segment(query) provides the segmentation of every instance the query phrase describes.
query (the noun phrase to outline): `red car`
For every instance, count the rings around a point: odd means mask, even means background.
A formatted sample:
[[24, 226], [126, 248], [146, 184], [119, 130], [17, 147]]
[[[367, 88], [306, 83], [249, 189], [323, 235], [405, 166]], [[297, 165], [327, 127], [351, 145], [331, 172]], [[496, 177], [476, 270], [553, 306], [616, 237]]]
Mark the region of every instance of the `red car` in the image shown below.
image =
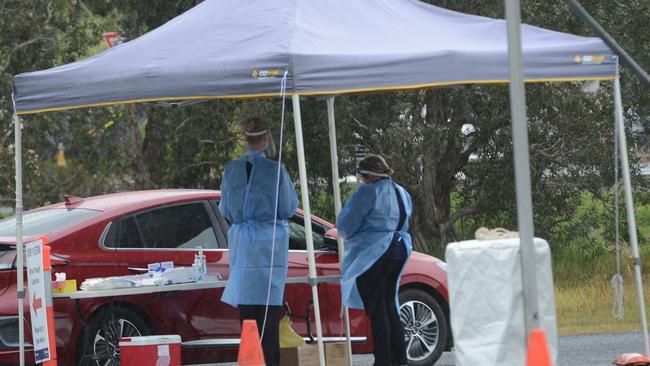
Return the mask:
[[[229, 226], [218, 210], [219, 192], [207, 190], [154, 190], [112, 194], [82, 199], [68, 196], [64, 202], [29, 211], [24, 214], [24, 236], [47, 235], [52, 251], [53, 272], [64, 272], [79, 284], [87, 278], [136, 274], [146, 268], [148, 263], [172, 261], [178, 266], [192, 266], [197, 245], [204, 248], [210, 273], [218, 272], [224, 279], [228, 277], [227, 231]], [[58, 360], [60, 365], [119, 365], [119, 337], [154, 334], [179, 334], [183, 341], [183, 364], [235, 361], [240, 327], [238, 311], [219, 300], [223, 289], [211, 289], [77, 300], [54, 299]], [[405, 326], [409, 365], [432, 365], [451, 344], [445, 262], [420, 253], [414, 253], [409, 259], [400, 284], [401, 318]], [[16, 286], [15, 218], [0, 220], [0, 365], [18, 364], [18, 330]], [[312, 222], [318, 276], [339, 275], [339, 263], [335, 245], [335, 225], [313, 216]], [[294, 329], [307, 338], [316, 326], [312, 324], [311, 289], [307, 284], [287, 284], [285, 294]], [[320, 283], [319, 290], [323, 335], [331, 341], [345, 335], [340, 312], [340, 291], [337, 283]], [[290, 221], [289, 277], [307, 276], [308, 269], [303, 218], [300, 210]], [[371, 351], [369, 322], [362, 311], [350, 310], [350, 323], [355, 353], [367, 353]], [[26, 341], [31, 342], [29, 320], [26, 319]], [[33, 353], [28, 344], [27, 361], [33, 364]], [[25, 314], [30, 314], [25, 302]]]

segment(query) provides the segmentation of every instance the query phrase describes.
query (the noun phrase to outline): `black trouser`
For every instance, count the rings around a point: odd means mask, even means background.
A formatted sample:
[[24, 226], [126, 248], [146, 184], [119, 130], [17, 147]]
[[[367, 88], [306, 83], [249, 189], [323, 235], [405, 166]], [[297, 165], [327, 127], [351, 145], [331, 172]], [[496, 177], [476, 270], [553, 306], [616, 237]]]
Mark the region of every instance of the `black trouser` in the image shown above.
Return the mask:
[[405, 260], [380, 258], [374, 265], [356, 279], [356, 283], [371, 324], [374, 347], [375, 366], [407, 365], [406, 349], [404, 331], [400, 319], [395, 301], [396, 288], [399, 276]]
[[239, 305], [240, 319], [241, 323], [246, 319], [250, 319], [255, 320], [262, 339], [262, 345], [265, 361], [267, 366], [279, 366], [280, 351], [279, 342], [279, 323], [282, 317], [283, 311], [283, 306], [268, 306], [268, 314], [264, 331], [264, 335], [261, 334], [264, 321], [266, 305]]

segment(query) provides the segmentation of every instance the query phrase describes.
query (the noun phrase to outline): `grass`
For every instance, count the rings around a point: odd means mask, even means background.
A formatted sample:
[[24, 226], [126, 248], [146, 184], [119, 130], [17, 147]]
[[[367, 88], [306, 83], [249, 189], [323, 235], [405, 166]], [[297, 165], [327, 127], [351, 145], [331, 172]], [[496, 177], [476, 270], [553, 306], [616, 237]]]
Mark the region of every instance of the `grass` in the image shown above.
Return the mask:
[[[608, 281], [596, 281], [577, 287], [557, 287], [555, 292], [558, 330], [560, 335], [606, 333], [640, 331], [640, 317], [636, 291], [630, 279], [624, 285], [624, 315], [622, 319], [614, 318], [613, 313], [614, 292]], [[649, 299], [646, 292], [645, 300], [647, 305]]]
[[[621, 272], [624, 282], [624, 315], [621, 320], [613, 316], [614, 290], [610, 284], [612, 276], [616, 273], [616, 263], [615, 254], [613, 250], [588, 258], [581, 256], [579, 251], [569, 246], [562, 248], [555, 248], [554, 259], [555, 294], [558, 330], [560, 335], [624, 332], [641, 330], [640, 316], [631, 257], [627, 246], [623, 245], [621, 265]], [[641, 250], [642, 268], [646, 309], [650, 303], [650, 294], [647, 287], [650, 282], [650, 247], [642, 246]]]

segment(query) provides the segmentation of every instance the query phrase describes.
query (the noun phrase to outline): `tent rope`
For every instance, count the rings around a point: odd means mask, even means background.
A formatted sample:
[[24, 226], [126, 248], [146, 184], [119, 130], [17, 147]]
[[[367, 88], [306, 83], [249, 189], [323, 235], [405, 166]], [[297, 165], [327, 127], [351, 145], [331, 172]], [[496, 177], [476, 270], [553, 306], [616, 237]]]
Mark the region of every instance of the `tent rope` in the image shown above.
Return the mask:
[[270, 262], [270, 268], [268, 284], [267, 297], [265, 307], [264, 319], [262, 326], [260, 343], [264, 338], [266, 325], [268, 314], [271, 293], [274, 257], [276, 236], [277, 216], [279, 197], [279, 192], [282, 163], [283, 144], [284, 132], [285, 110], [286, 89], [286, 85], [288, 70], [285, 71], [281, 81], [280, 92], [282, 102], [281, 115], [280, 131], [278, 155], [278, 164], [276, 184], [273, 232], [272, 237], [271, 255]]
[[614, 139], [615, 141], [614, 148], [615, 172], [614, 195], [615, 237], [616, 265], [616, 274], [612, 276], [610, 284], [614, 291], [614, 295], [612, 315], [618, 319], [623, 319], [624, 315], [624, 292], [623, 279], [621, 275], [621, 257], [619, 207], [619, 197], [620, 193], [619, 186], [619, 168], [618, 135], [618, 127], [615, 127]]

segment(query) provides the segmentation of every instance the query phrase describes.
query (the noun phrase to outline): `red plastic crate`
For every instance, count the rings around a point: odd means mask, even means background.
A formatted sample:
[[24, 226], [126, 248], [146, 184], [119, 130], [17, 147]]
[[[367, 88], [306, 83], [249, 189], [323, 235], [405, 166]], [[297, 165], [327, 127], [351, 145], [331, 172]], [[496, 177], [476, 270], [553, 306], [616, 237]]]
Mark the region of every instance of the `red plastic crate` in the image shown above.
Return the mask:
[[121, 366], [181, 366], [181, 338], [177, 335], [153, 335], [155, 336], [132, 337], [122, 338], [119, 343], [120, 348]]

